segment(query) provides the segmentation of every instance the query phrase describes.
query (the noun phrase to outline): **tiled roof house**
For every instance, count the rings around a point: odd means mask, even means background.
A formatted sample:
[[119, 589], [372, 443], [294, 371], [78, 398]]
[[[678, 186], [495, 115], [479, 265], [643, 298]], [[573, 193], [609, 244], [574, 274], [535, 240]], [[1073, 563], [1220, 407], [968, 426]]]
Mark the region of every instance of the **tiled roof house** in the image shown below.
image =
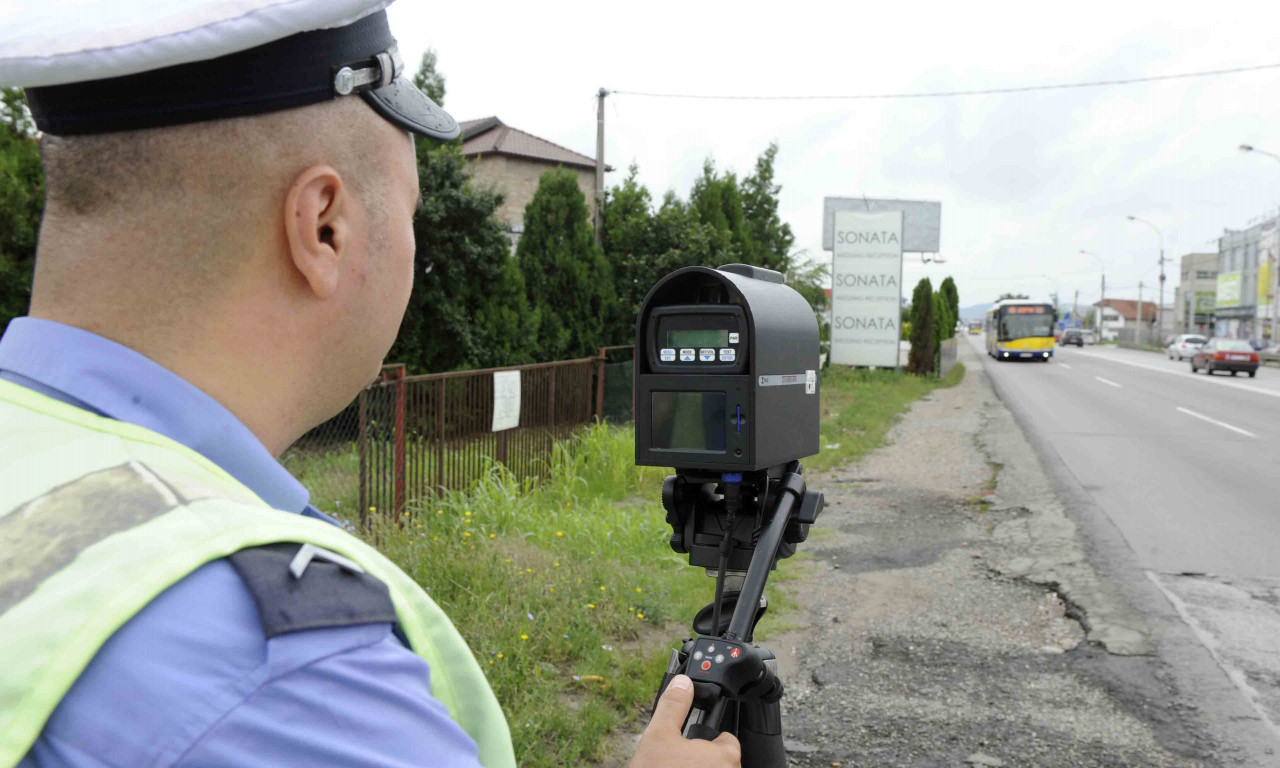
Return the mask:
[[595, 159], [507, 125], [496, 116], [460, 122], [463, 143], [462, 154], [468, 161], [468, 172], [474, 183], [499, 189], [506, 198], [496, 214], [509, 226], [515, 241], [523, 230], [523, 211], [536, 192], [541, 174], [555, 167], [563, 167], [575, 172], [593, 221], [595, 206]]

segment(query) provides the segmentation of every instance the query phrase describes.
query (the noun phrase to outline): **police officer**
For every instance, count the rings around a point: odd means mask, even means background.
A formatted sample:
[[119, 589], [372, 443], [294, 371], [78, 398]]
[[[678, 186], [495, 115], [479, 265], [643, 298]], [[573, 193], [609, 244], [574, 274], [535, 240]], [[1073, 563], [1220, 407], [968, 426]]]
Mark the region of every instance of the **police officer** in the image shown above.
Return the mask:
[[[408, 82], [380, 0], [134, 0], [0, 10], [0, 84], [25, 87], [42, 138], [46, 199], [29, 317], [12, 321], [0, 342], [0, 678], [0, 766], [514, 766], [506, 721], [474, 657], [444, 614], [412, 580], [309, 504], [306, 490], [273, 459], [306, 430], [339, 410], [374, 376], [396, 333], [411, 290], [418, 183], [411, 133], [444, 140], [457, 136], [456, 121]], [[636, 767], [738, 765], [738, 744], [728, 733], [715, 742], [686, 742], [678, 731], [693, 699], [688, 678], [671, 683], [633, 758]]]

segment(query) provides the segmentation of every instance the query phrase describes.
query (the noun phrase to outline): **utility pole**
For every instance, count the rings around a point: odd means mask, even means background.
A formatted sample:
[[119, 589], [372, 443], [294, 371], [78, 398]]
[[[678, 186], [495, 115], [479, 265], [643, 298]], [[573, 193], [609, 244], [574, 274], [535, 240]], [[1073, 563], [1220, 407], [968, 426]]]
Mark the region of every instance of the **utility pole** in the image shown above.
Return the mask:
[[1105, 271], [1101, 277], [1100, 300], [1097, 315], [1098, 336], [1097, 343], [1103, 342], [1103, 331], [1102, 318], [1104, 309], [1103, 304], [1105, 301]]
[[1138, 287], [1137, 325], [1137, 334], [1135, 338], [1138, 338], [1138, 343], [1142, 343], [1141, 338], [1143, 334], [1142, 331], [1142, 324], [1143, 308], [1142, 295], [1144, 284], [1139, 280]]
[[1150, 227], [1157, 234], [1159, 242], [1160, 289], [1159, 292], [1159, 302], [1157, 308], [1157, 333], [1161, 332], [1162, 326], [1163, 300], [1163, 290], [1165, 281], [1163, 247], [1163, 235], [1161, 230], [1153, 223], [1144, 219], [1131, 215], [1127, 217], [1130, 221], [1134, 221], [1142, 223]]
[[1078, 307], [1078, 303], [1079, 289], [1075, 289], [1074, 295], [1073, 306], [1073, 319], [1079, 321]]
[[604, 156], [604, 132], [605, 128], [604, 115], [604, 108], [605, 98], [609, 92], [602, 87], [598, 90], [597, 131], [595, 177], [595, 209], [594, 224], [596, 246], [602, 246], [602, 238], [604, 222], [604, 203], [605, 199], [604, 186], [605, 161]]

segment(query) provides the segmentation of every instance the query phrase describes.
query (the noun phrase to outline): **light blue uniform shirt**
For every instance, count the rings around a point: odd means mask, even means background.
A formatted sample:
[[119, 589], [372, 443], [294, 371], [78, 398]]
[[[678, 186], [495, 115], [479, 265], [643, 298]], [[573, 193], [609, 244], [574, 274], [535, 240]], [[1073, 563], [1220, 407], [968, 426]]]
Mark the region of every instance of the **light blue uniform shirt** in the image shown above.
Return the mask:
[[[156, 598], [105, 644], [56, 709], [21, 768], [92, 768], [264, 766], [272, 768], [454, 766], [478, 766], [476, 745], [430, 694], [428, 665], [398, 640], [387, 623], [294, 632], [265, 639], [254, 601], [237, 572], [226, 560], [203, 566]], [[145, 356], [97, 335], [51, 321], [23, 318], [11, 321], [0, 343], [0, 377], [93, 412], [158, 432], [206, 456], [275, 508], [328, 519], [308, 504], [308, 494], [238, 419], [208, 395]]]

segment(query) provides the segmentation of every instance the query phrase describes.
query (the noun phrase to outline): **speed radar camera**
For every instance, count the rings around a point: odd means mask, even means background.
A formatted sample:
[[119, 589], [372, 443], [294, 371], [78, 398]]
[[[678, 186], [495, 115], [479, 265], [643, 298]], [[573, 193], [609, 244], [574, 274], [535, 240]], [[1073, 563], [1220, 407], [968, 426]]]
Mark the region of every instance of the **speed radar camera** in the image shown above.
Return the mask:
[[717, 269], [687, 266], [660, 279], [643, 300], [637, 322], [634, 373], [636, 464], [673, 467], [676, 473], [663, 480], [662, 502], [671, 530], [670, 547], [716, 578], [715, 599], [693, 618], [694, 637], [672, 651], [659, 692], [678, 674], [688, 674], [694, 683], [694, 703], [683, 730], [685, 737], [713, 739], [721, 732], [733, 732], [743, 747], [743, 768], [786, 768], [780, 709], [783, 690], [773, 653], [753, 643], [754, 628], [769, 606], [763, 590], [778, 561], [795, 553], [823, 508], [822, 492], [807, 490], [799, 460], [819, 450], [819, 332], [816, 317], [806, 300], [777, 272], [734, 263]]
[[642, 303], [637, 325], [635, 359], [636, 464], [729, 472], [748, 472], [775, 467], [819, 452], [819, 333], [815, 314], [805, 299], [777, 272], [738, 263], [718, 268], [686, 267], [665, 276], [652, 288]]

